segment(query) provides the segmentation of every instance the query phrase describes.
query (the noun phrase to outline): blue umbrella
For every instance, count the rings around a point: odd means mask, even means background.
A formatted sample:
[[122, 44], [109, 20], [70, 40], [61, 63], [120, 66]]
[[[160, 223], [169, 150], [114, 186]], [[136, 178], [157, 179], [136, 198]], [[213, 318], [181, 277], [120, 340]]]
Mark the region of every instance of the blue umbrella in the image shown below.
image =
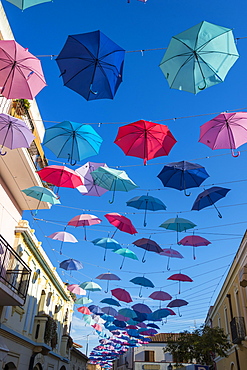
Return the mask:
[[121, 247], [119, 243], [113, 239], [108, 237], [106, 238], [98, 238], [92, 241], [93, 244], [97, 246], [101, 247], [105, 249], [104, 258], [104, 262], [106, 258], [106, 253], [107, 249], [112, 249], [114, 251], [120, 249], [121, 249]]
[[117, 300], [110, 298], [106, 298], [104, 299], [99, 302], [104, 303], [111, 305], [120, 307], [121, 306], [119, 302]]
[[106, 307], [101, 308], [101, 309], [105, 314], [109, 315], [114, 316], [114, 317], [118, 315], [118, 312], [113, 308], [109, 306]]
[[149, 321], [150, 320], [154, 321], [155, 319], [160, 320], [163, 318], [164, 318], [170, 315], [170, 311], [164, 308], [160, 308], [162, 309], [159, 309], [153, 312], [151, 316], [153, 318], [151, 320], [149, 317]]
[[90, 125], [82, 124], [68, 121], [64, 121], [47, 129], [45, 133], [43, 144], [48, 148], [59, 158], [67, 158], [71, 165], [76, 164], [76, 161], [80, 161], [88, 157], [93, 156], [98, 154], [101, 144], [103, 140], [93, 128]]
[[146, 320], [147, 320], [148, 316], [146, 313], [141, 313], [137, 311], [135, 311], [136, 317], [133, 318], [133, 320], [135, 320], [137, 322], [142, 322]]
[[67, 270], [78, 270], [83, 268], [83, 266], [81, 262], [77, 260], [73, 259], [70, 259], [62, 261], [59, 265], [60, 268]]
[[139, 293], [139, 297], [142, 297], [141, 293], [142, 287], [149, 287], [154, 288], [154, 284], [148, 279], [144, 277], [136, 277], [132, 279], [129, 281], [137, 285], [139, 285], [141, 286]]
[[186, 193], [186, 189], [200, 186], [203, 181], [209, 176], [204, 167], [198, 164], [184, 161], [180, 162], [176, 162], [170, 163], [164, 166], [162, 170], [157, 177], [162, 181], [164, 187], [168, 187], [176, 189], [181, 191], [183, 190], [186, 196], [191, 195]]
[[113, 322], [115, 318], [112, 316], [107, 314], [103, 314], [102, 316], [101, 314], [101, 318], [107, 322], [109, 323]]
[[90, 305], [88, 308], [91, 312], [97, 315], [103, 315], [104, 313], [99, 306], [95, 305]]
[[123, 321], [118, 320], [114, 320], [113, 323], [113, 324], [119, 328], [123, 328], [122, 329], [126, 327], [126, 323]]
[[198, 195], [192, 207], [192, 210], [198, 210], [198, 211], [206, 207], [211, 206], [213, 205], [217, 212], [219, 217], [222, 218], [222, 216], [218, 209], [215, 205], [214, 203], [226, 196], [226, 194], [231, 190], [229, 189], [215, 186], [203, 191], [203, 192]]
[[63, 79], [64, 85], [81, 95], [87, 100], [105, 99], [113, 99], [116, 92], [119, 86], [122, 81], [124, 58], [125, 51], [106, 36], [100, 30], [92, 32], [68, 36], [66, 43], [56, 59], [58, 65]]
[[146, 195], [138, 196], [133, 198], [128, 201], [127, 202], [127, 206], [129, 206], [133, 207], [137, 209], [143, 209], [145, 210], [144, 215], [144, 227], [147, 225], [146, 220], [146, 216], [147, 210], [153, 211], [162, 210], [166, 210], [166, 206], [165, 205], [160, 199], [150, 196], [148, 194]]
[[157, 325], [153, 323], [149, 323], [148, 325], [147, 323], [147, 326], [155, 329], [159, 329], [161, 328]]

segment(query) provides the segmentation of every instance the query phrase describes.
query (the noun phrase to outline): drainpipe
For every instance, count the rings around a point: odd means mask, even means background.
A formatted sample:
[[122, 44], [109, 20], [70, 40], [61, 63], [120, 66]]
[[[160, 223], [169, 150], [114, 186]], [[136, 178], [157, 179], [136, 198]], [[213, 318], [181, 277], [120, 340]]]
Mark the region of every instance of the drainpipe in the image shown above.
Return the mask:
[[[231, 320], [233, 320], [234, 317], [233, 316], [232, 304], [231, 300], [231, 296], [232, 295], [228, 294], [226, 296], [228, 299], [230, 311]], [[237, 366], [237, 370], [241, 370], [239, 361], [239, 357], [238, 352], [236, 347], [234, 348], [235, 350], [236, 362]]]

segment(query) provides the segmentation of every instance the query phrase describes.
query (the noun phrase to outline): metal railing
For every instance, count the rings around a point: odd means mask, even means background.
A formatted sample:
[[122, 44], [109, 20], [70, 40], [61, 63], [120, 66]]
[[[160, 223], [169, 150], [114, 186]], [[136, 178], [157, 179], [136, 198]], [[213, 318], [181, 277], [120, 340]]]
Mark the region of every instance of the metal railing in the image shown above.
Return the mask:
[[231, 321], [230, 323], [232, 339], [232, 342], [235, 344], [241, 343], [241, 341], [245, 339], [246, 334], [244, 318], [242, 317], [234, 317]]
[[31, 274], [31, 270], [25, 263], [21, 258], [2, 236], [0, 234], [0, 281], [4, 283], [8, 287], [21, 298], [25, 301]]

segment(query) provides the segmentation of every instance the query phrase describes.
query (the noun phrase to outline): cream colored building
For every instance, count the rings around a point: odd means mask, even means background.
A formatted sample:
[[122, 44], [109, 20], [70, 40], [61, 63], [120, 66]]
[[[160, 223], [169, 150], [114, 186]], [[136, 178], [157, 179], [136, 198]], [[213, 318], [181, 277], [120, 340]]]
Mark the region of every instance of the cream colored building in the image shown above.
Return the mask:
[[215, 362], [217, 370], [247, 370], [247, 338], [246, 334], [247, 316], [247, 231], [242, 240], [219, 294], [215, 302], [214, 306], [210, 307], [206, 320], [206, 324], [213, 327], [217, 326], [223, 328], [225, 333], [228, 337], [232, 345], [227, 358], [216, 357]]

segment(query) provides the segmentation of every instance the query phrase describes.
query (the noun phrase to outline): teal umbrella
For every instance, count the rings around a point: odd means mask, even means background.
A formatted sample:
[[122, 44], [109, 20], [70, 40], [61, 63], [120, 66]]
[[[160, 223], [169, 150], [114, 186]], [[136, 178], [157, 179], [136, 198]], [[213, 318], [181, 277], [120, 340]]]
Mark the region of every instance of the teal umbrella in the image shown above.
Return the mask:
[[165, 228], [169, 230], [173, 230], [177, 232], [177, 244], [178, 242], [178, 232], [186, 231], [188, 229], [194, 228], [196, 225], [192, 222], [186, 219], [182, 218], [180, 218], [177, 216], [178, 217], [169, 219], [160, 225], [159, 227], [161, 227]]
[[88, 304], [92, 302], [92, 300], [86, 297], [82, 297], [78, 299], [76, 301], [75, 299], [75, 304], [80, 304], [84, 305]]
[[121, 306], [119, 302], [116, 300], [112, 298], [104, 298], [104, 299], [100, 301], [100, 302], [115, 306], [119, 306], [117, 307]]
[[141, 287], [139, 292], [139, 296], [140, 298], [142, 297], [141, 293], [142, 289], [142, 287], [149, 287], [154, 288], [154, 285], [151, 280], [148, 279], [143, 276], [144, 277], [136, 277], [130, 280], [130, 282], [135, 283], [133, 284], [140, 285]]
[[106, 255], [107, 249], [111, 249], [115, 251], [116, 250], [121, 248], [120, 244], [118, 242], [111, 238], [107, 237], [108, 238], [98, 238], [92, 241], [93, 244], [97, 246], [101, 247], [105, 249], [104, 258], [104, 262], [106, 259]]
[[236, 61], [239, 56], [235, 43], [233, 34], [231, 29], [216, 25], [204, 21], [187, 30], [172, 37], [171, 41], [161, 62], [160, 67], [168, 82], [170, 88], [187, 91], [195, 94], [209, 87], [224, 81], [229, 70]]
[[32, 6], [47, 2], [51, 2], [53, 0], [7, 0], [7, 1], [16, 6], [22, 10], [23, 10]]
[[35, 186], [22, 190], [26, 195], [34, 198], [38, 200], [40, 201], [38, 202], [44, 201], [42, 202], [47, 202], [51, 204], [60, 204], [60, 202], [55, 193], [51, 190], [41, 186]]
[[93, 177], [94, 181], [95, 184], [103, 188], [108, 190], [113, 191], [113, 197], [111, 202], [109, 203], [113, 203], [116, 191], [122, 191], [127, 192], [134, 189], [138, 187], [128, 176], [125, 171], [121, 170], [118, 170], [106, 167], [98, 167], [96, 170], [91, 172], [91, 176]]
[[126, 257], [131, 259], [138, 260], [138, 258], [135, 253], [127, 248], [120, 248], [120, 249], [113, 251], [115, 253], [123, 256], [123, 260], [121, 265], [120, 268], [121, 269], [122, 269], [124, 261]]
[[97, 283], [91, 282], [85, 282], [81, 284], [80, 283], [80, 287], [83, 289], [90, 291], [101, 291], [102, 289]]

